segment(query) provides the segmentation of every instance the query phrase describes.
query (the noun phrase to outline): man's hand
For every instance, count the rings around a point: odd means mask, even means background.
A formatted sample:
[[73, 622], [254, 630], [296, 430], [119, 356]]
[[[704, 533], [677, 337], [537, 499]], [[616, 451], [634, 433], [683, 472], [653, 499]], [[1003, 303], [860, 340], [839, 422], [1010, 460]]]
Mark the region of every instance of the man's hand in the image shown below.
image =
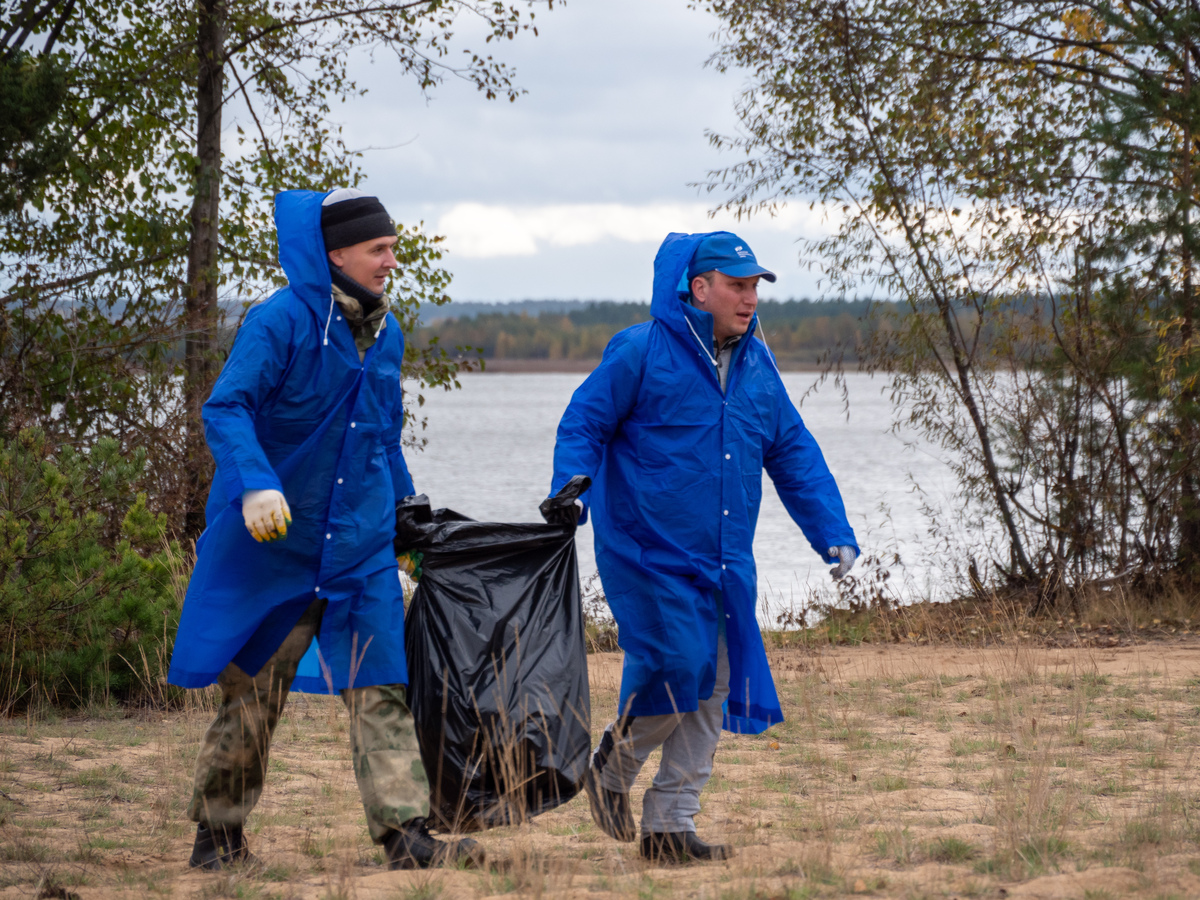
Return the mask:
[[419, 581], [422, 575], [423, 554], [417, 551], [406, 551], [397, 557], [397, 562], [400, 570], [410, 577], [414, 582]]
[[544, 519], [548, 524], [577, 526], [583, 511], [583, 504], [581, 500], [576, 499], [566, 506], [553, 505], [551, 500], [543, 501], [539, 509]]
[[839, 580], [845, 576], [852, 568], [857, 558], [857, 553], [852, 546], [829, 547], [828, 554], [838, 559], [840, 563], [830, 570], [830, 574], [835, 580]]
[[268, 542], [286, 538], [288, 526], [292, 520], [290, 510], [283, 494], [276, 490], [247, 490], [242, 494], [244, 523], [252, 536], [257, 542]]

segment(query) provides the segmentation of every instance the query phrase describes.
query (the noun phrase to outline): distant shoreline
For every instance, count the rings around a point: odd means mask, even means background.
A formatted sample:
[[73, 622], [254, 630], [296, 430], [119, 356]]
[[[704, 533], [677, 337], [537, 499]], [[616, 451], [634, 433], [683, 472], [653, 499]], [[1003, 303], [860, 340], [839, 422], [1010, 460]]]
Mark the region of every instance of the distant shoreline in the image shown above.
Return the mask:
[[[590, 373], [599, 363], [600, 359], [582, 360], [521, 359], [505, 358], [484, 360], [486, 367], [483, 374], [496, 373], [554, 373], [567, 374]], [[780, 371], [817, 373], [823, 371], [822, 366], [814, 363], [804, 362], [780, 361], [779, 365]]]

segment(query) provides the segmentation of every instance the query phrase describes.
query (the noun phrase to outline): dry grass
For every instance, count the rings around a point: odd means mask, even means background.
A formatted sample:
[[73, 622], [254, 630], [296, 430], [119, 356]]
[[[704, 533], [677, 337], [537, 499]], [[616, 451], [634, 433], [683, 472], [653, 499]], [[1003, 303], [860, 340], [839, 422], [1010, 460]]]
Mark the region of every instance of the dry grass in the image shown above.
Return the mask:
[[[732, 842], [739, 852], [733, 861], [672, 869], [644, 865], [632, 845], [616, 844], [594, 829], [582, 798], [521, 828], [499, 829], [481, 836], [495, 865], [484, 871], [387, 872], [367, 835], [350, 765], [344, 709], [326, 698], [296, 698], [277, 732], [267, 791], [248, 827], [258, 866], [220, 875], [190, 872], [185, 864], [194, 830], [183, 818], [197, 744], [212, 710], [202, 694], [189, 709], [164, 715], [97, 710], [88, 716], [7, 721], [0, 732], [0, 897], [393, 898], [424, 900], [488, 897], [617, 896], [640, 900], [698, 897], [714, 900], [864, 896], [905, 898], [954, 897], [1182, 898], [1200, 896], [1200, 795], [1192, 775], [1200, 723], [1200, 639], [1190, 637], [1129, 647], [1092, 648], [910, 646], [776, 649], [772, 659], [788, 721], [762, 736], [723, 737], [698, 824], [702, 835]], [[614, 711], [620, 662], [616, 653], [590, 657], [596, 730]]]
[[973, 646], [1020, 645], [1109, 648], [1200, 634], [1200, 592], [1192, 582], [1164, 580], [1154, 585], [1096, 584], [1046, 600], [1047, 607], [1035, 615], [1032, 611], [1037, 605], [1037, 590], [983, 591], [947, 602], [900, 602], [880, 572], [880, 561], [868, 559], [864, 579], [853, 582], [845, 596], [813, 595], [806, 604], [788, 607], [777, 619], [782, 629], [766, 634], [772, 646], [819, 646], [870, 643], [955, 644]]

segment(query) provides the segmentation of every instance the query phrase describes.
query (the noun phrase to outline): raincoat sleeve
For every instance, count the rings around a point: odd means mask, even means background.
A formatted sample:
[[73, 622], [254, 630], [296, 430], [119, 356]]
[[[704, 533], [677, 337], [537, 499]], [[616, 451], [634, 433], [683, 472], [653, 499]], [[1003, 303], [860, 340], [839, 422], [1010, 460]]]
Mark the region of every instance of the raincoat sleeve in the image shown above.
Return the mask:
[[[643, 342], [623, 331], [617, 334], [610, 342], [599, 365], [575, 392], [558, 425], [554, 457], [554, 470], [550, 496], [554, 496], [574, 475], [586, 475], [594, 481], [602, 459], [605, 445], [611, 440], [621, 423], [631, 412], [636, 402], [642, 376]], [[591, 495], [589, 490], [581, 496], [584, 508], [578, 524], [585, 524]]]
[[838, 561], [828, 555], [829, 548], [849, 545], [859, 552], [855, 536], [846, 516], [844, 505], [837, 485], [812, 434], [808, 431], [782, 384], [778, 381], [779, 411], [775, 435], [764, 456], [764, 466], [790, 516], [802, 530], [812, 547], [827, 563]]
[[[416, 493], [413, 482], [402, 453], [402, 436], [405, 418], [403, 403], [403, 389], [398, 392], [389, 424], [384, 433], [384, 446], [391, 473], [396, 505], [403, 499]], [[400, 358], [403, 359], [403, 338], [401, 338]], [[395, 326], [399, 332], [398, 321]]]
[[274, 489], [282, 492], [282, 483], [270, 464], [257, 438], [254, 421], [264, 404], [283, 378], [289, 362], [291, 341], [291, 318], [281, 312], [282, 304], [273, 304], [269, 310], [266, 306], [252, 309], [239, 330], [229, 356], [209, 398], [202, 408], [206, 439], [217, 465], [217, 473], [229, 502], [237, 501], [246, 490]]

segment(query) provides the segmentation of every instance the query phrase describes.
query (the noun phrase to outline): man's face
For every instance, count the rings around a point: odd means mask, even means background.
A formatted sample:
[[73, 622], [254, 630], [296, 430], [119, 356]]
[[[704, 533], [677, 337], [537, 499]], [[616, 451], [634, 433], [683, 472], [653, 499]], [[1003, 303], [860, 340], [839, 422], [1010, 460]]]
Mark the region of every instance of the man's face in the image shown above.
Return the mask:
[[696, 307], [709, 312], [713, 317], [714, 338], [720, 344], [732, 336], [745, 334], [751, 324], [757, 305], [757, 287], [760, 276], [735, 278], [713, 271], [711, 285], [702, 275], [694, 278], [691, 285]]
[[392, 249], [397, 241], [397, 237], [381, 237], [332, 251], [328, 254], [330, 261], [348, 277], [375, 293], [382, 293], [392, 270], [399, 268]]

